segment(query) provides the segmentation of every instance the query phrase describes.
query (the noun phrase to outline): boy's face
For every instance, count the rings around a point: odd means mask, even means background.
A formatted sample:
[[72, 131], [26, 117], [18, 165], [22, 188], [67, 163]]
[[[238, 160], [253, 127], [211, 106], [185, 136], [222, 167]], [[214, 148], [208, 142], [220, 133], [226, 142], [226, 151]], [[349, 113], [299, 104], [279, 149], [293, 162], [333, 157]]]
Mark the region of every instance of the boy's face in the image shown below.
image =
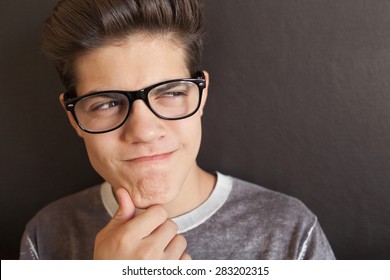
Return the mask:
[[[84, 140], [90, 161], [96, 171], [115, 188], [123, 187], [128, 190], [136, 207], [145, 208], [155, 204], [168, 204], [189, 195], [194, 185], [198, 171], [196, 160], [201, 140], [201, 117], [207, 94], [207, 87], [203, 92], [202, 103], [200, 108], [196, 114], [186, 119], [173, 121], [161, 119], [155, 116], [141, 100], [134, 101], [129, 117], [124, 125], [113, 131], [101, 134], [90, 134], [82, 131], [75, 122], [72, 116], [68, 113], [71, 122], [76, 131]], [[83, 55], [76, 62], [77, 78], [78, 80], [76, 90], [79, 96], [84, 95], [90, 92], [108, 90], [138, 90], [162, 81], [179, 78], [189, 78], [190, 74], [187, 68], [183, 49], [171, 39], [163, 36], [144, 36], [140, 34], [132, 36], [123, 44], [111, 45], [100, 48]]]

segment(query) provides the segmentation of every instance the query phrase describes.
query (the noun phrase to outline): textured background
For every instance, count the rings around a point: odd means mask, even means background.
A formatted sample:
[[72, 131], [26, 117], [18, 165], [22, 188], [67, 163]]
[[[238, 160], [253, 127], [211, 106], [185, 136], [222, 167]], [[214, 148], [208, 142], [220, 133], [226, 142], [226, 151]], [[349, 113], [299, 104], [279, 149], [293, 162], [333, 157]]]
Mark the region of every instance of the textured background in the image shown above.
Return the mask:
[[[299, 198], [317, 215], [337, 257], [343, 259], [390, 259], [390, 253], [390, 78], [390, 1], [370, 0], [317, 1], [305, 0], [205, 0], [208, 33], [203, 64], [211, 76], [211, 89], [204, 119], [204, 136], [199, 162], [203, 167], [239, 177]], [[39, 49], [39, 34], [42, 22], [55, 4], [57, 0], [0, 0], [0, 92], [1, 96], [0, 125], [0, 175], [2, 180], [0, 202], [2, 219], [0, 245], [1, 258], [17, 258], [20, 238], [25, 224], [39, 209], [52, 200], [94, 184], [101, 181], [89, 165], [82, 142], [73, 132], [58, 102], [58, 94], [62, 89], [54, 69], [42, 56]]]

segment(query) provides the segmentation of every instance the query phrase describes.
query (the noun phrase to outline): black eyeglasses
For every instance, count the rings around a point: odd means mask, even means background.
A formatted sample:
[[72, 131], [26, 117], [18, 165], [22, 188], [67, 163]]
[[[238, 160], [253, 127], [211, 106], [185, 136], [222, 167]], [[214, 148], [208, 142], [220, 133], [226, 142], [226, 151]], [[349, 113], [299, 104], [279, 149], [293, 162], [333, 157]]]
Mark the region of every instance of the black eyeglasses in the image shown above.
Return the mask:
[[158, 83], [143, 89], [136, 91], [109, 90], [96, 92], [73, 98], [69, 97], [76, 94], [68, 92], [64, 94], [64, 101], [66, 110], [71, 112], [79, 127], [86, 132], [95, 134], [99, 133], [103, 133], [115, 130], [124, 124], [129, 116], [133, 102], [139, 99], [143, 100], [147, 106], [157, 117], [167, 120], [178, 120], [190, 117], [195, 114], [200, 107], [203, 89], [207, 86], [203, 72], [198, 72], [195, 79], [188, 78], [171, 80]]

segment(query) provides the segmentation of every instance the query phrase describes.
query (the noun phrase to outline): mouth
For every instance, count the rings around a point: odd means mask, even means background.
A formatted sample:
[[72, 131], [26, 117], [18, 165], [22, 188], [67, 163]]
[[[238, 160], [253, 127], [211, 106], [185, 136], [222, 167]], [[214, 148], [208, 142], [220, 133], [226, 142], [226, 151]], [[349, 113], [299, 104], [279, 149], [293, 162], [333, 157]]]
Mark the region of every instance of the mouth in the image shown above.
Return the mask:
[[165, 160], [171, 157], [171, 155], [176, 151], [172, 151], [170, 152], [164, 153], [152, 155], [144, 156], [133, 158], [129, 160], [126, 160], [126, 162], [135, 163], [140, 163], [155, 162]]

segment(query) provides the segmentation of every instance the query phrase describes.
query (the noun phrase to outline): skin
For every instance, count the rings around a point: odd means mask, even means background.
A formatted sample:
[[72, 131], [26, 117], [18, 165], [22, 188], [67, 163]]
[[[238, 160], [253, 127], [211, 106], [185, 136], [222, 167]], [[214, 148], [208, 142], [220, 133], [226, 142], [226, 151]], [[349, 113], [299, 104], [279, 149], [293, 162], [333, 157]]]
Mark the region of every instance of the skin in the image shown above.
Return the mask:
[[[67, 112], [70, 122], [78, 134], [84, 141], [91, 164], [102, 177], [113, 186], [119, 205], [118, 210], [114, 217], [96, 237], [94, 259], [190, 259], [185, 251], [186, 242], [183, 236], [176, 234], [177, 226], [169, 218], [191, 211], [207, 199], [215, 184], [215, 177], [201, 169], [196, 162], [201, 140], [201, 119], [208, 92], [207, 87], [203, 93], [202, 103], [198, 112], [189, 118], [173, 121], [162, 120], [154, 115], [141, 100], [134, 101], [130, 116], [123, 126], [111, 132], [100, 134], [90, 134], [83, 131], [77, 126], [71, 114]], [[165, 80], [191, 77], [185, 62], [185, 52], [172, 35], [155, 35], [135, 34], [121, 42], [109, 45], [87, 52], [76, 60], [77, 85], [76, 90], [79, 96], [95, 91], [114, 89], [119, 90], [137, 90]], [[205, 72], [207, 85], [210, 80]], [[59, 97], [63, 105], [63, 94]]]

